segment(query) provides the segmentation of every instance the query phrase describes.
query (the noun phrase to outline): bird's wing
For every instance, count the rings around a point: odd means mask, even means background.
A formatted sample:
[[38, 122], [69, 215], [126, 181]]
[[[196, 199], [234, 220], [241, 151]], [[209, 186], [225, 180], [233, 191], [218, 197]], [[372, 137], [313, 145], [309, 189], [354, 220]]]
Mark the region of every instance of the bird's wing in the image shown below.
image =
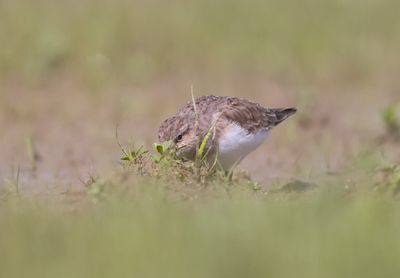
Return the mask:
[[221, 110], [221, 117], [222, 117], [232, 122], [235, 122], [239, 124], [250, 132], [255, 132], [259, 130], [272, 128], [280, 123], [296, 112], [296, 108], [276, 109], [271, 109], [265, 108], [258, 104], [248, 101], [244, 101], [242, 100], [238, 101], [235, 99], [227, 103]]

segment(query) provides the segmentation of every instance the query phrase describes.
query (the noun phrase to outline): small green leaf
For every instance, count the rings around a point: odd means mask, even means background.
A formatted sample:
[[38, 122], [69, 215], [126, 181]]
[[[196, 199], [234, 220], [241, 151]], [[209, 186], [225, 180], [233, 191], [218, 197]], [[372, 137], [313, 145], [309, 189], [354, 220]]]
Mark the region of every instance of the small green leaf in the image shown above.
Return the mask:
[[389, 106], [382, 112], [382, 118], [385, 124], [389, 130], [394, 131], [398, 131], [400, 128], [400, 121], [397, 116], [397, 114], [396, 107], [393, 105]]
[[198, 153], [200, 158], [203, 158], [204, 151], [208, 140], [211, 136], [212, 134], [212, 129], [211, 127], [203, 139], [199, 148]]
[[167, 142], [159, 143], [154, 143], [154, 147], [157, 152], [161, 155], [163, 155], [167, 152], [170, 147], [171, 147], [172, 143], [171, 141], [165, 141]]
[[158, 153], [162, 155], [164, 152], [164, 148], [162, 144], [155, 144], [155, 149], [156, 149]]

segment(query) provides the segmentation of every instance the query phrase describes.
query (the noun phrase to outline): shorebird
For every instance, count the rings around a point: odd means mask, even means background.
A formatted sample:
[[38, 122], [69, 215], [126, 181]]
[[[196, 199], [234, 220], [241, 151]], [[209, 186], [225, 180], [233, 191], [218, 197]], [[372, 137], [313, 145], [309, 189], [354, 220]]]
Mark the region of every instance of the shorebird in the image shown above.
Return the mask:
[[194, 160], [199, 153], [199, 147], [203, 145], [204, 149], [203, 155], [207, 157], [209, 161], [215, 160], [226, 171], [237, 165], [242, 159], [261, 145], [266, 139], [272, 129], [297, 111], [296, 108], [266, 108], [257, 103], [241, 98], [216, 96], [211, 95], [200, 97], [193, 101], [190, 101], [185, 105], [173, 116], [167, 119], [161, 124], [158, 134], [160, 142], [171, 141], [176, 151], [177, 157], [185, 159]]

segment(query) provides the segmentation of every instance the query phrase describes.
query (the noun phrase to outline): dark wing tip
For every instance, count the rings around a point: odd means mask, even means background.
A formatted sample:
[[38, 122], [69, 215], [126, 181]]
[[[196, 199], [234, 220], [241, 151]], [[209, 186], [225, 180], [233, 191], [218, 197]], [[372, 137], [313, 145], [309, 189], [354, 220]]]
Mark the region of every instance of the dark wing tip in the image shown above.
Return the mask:
[[271, 109], [271, 110], [275, 115], [275, 119], [276, 117], [274, 124], [277, 125], [285, 120], [297, 112], [297, 108], [291, 107], [293, 108], [289, 108]]
[[290, 116], [296, 113], [297, 112], [297, 108], [293, 107], [284, 109], [283, 110], [282, 112], [288, 114], [288, 116]]

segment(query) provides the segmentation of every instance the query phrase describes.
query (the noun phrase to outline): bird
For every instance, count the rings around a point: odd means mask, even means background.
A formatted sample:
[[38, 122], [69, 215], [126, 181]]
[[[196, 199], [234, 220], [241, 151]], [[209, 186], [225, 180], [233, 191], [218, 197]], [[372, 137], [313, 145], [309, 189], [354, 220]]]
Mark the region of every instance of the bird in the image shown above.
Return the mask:
[[256, 149], [266, 140], [272, 129], [297, 112], [297, 108], [267, 108], [255, 102], [246, 99], [235, 97], [207, 95], [198, 98], [188, 102], [172, 116], [163, 121], [160, 126], [158, 132], [158, 138], [160, 142], [171, 142], [177, 157], [186, 160], [194, 160], [198, 157], [200, 146], [204, 147], [203, 148], [202, 156], [207, 156], [207, 160], [217, 162], [223, 170], [228, 171], [236, 166], [250, 153]]

